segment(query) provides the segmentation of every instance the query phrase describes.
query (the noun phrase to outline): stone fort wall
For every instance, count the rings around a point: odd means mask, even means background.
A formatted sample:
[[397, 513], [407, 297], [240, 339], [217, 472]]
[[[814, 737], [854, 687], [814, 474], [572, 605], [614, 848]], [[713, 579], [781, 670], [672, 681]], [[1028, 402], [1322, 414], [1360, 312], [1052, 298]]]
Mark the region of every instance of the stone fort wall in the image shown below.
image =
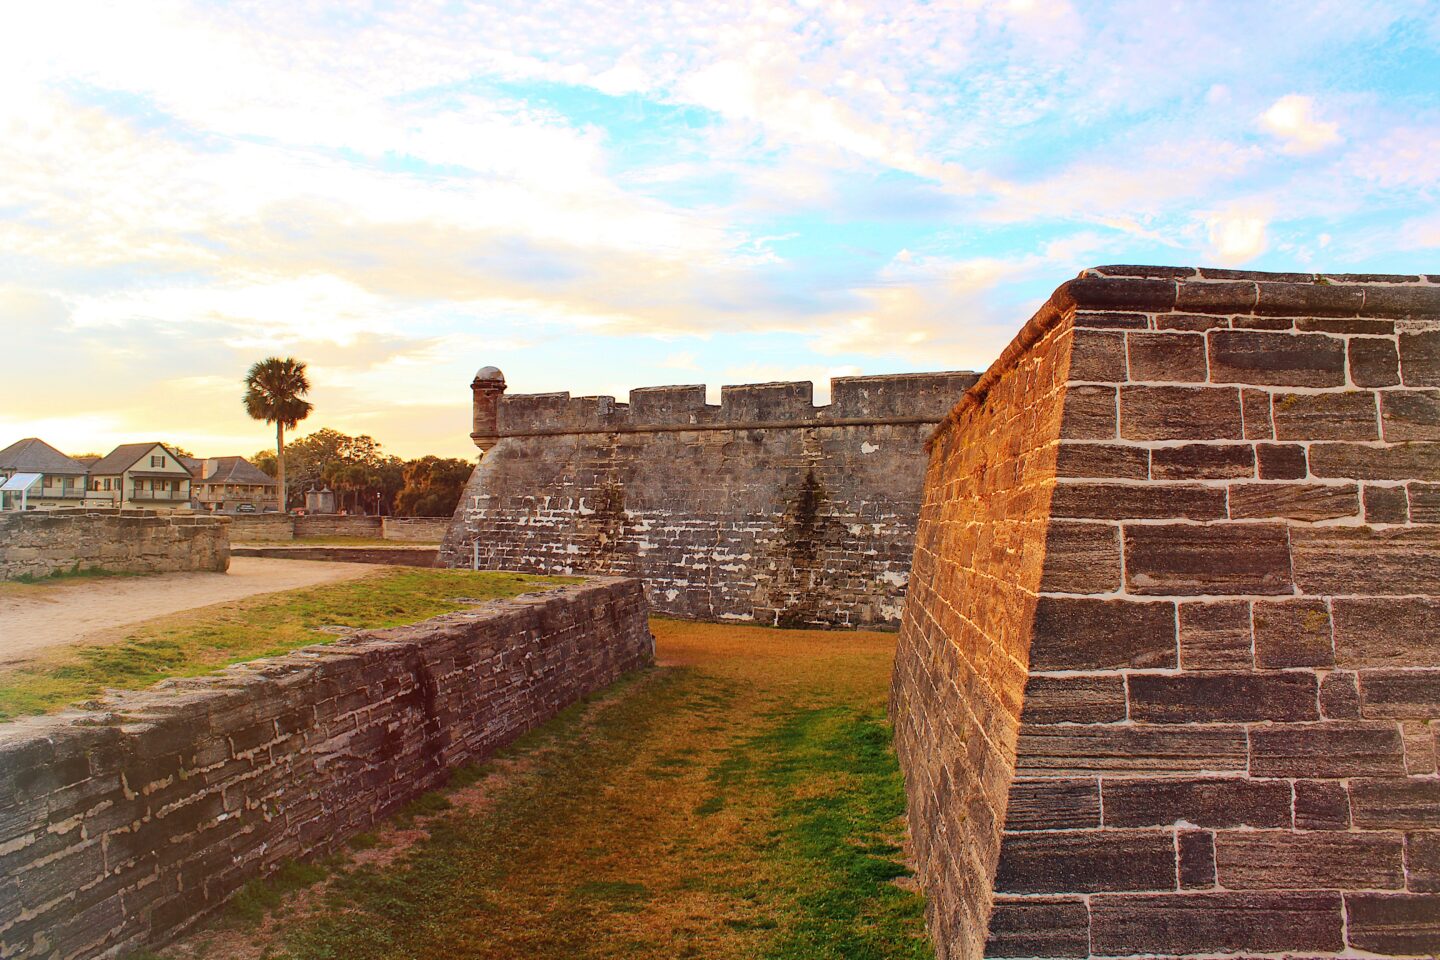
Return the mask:
[[919, 868], [939, 957], [1435, 956], [1440, 946], [1440, 409], [1440, 277], [1275, 275], [1213, 270], [1120, 267], [1091, 270], [1060, 288], [934, 434], [894, 675], [892, 711]]
[[441, 786], [454, 766], [483, 758], [568, 705], [653, 660], [641, 586], [633, 580], [598, 578], [579, 585], [521, 597], [399, 628], [361, 633], [285, 656], [233, 666], [214, 676], [168, 681], [148, 691], [114, 695], [88, 710], [0, 724], [0, 955], [7, 957], [115, 957], [177, 935], [211, 912], [249, 879], [268, 874], [290, 859], [323, 855], [426, 790]]
[[0, 581], [24, 576], [43, 577], [76, 569], [132, 573], [154, 573], [184, 571], [224, 572], [229, 566], [228, 518], [157, 513], [153, 511], [106, 508], [62, 508], [53, 510], [0, 513]]
[[653, 610], [681, 617], [788, 625], [897, 626], [909, 570], [925, 462], [924, 440], [976, 378], [966, 372], [833, 379], [830, 405], [814, 406], [810, 382], [726, 386], [719, 405], [707, 404], [703, 385], [631, 390], [628, 404], [606, 397], [572, 397], [566, 393], [477, 397], [476, 423], [494, 431], [493, 442], [470, 480], [442, 549], [442, 564], [469, 566], [478, 543], [480, 567], [543, 573], [599, 572], [641, 577]]

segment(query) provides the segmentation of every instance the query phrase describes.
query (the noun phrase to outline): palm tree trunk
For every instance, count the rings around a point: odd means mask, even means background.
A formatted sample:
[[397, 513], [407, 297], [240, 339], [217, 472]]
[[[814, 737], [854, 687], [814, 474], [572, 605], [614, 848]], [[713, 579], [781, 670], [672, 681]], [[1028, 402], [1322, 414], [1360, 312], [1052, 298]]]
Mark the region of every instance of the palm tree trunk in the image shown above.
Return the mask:
[[283, 514], [287, 511], [288, 498], [287, 494], [284, 455], [284, 427], [283, 422], [277, 422], [277, 472], [279, 507], [279, 512]]

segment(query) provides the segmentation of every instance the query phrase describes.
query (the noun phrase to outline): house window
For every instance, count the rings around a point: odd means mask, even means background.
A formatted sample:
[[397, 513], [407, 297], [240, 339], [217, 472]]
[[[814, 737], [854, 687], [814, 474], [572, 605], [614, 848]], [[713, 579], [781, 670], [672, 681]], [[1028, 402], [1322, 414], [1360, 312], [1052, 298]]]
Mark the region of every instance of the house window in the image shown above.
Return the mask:
[[103, 491], [111, 491], [111, 481], [108, 477], [103, 480]]

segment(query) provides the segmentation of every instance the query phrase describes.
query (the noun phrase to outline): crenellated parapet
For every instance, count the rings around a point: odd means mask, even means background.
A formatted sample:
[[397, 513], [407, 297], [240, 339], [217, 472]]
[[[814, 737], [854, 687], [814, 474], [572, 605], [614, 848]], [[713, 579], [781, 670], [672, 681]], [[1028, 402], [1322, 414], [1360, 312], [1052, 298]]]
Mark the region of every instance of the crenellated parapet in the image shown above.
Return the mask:
[[572, 396], [567, 392], [494, 396], [498, 438], [570, 434], [687, 431], [713, 429], [751, 429], [810, 425], [825, 426], [920, 423], [938, 423], [978, 376], [968, 370], [879, 376], [832, 378], [830, 404], [815, 405], [811, 381], [798, 381], [723, 386], [720, 405], [707, 403], [705, 385], [656, 386], [631, 390], [626, 404], [608, 396]]

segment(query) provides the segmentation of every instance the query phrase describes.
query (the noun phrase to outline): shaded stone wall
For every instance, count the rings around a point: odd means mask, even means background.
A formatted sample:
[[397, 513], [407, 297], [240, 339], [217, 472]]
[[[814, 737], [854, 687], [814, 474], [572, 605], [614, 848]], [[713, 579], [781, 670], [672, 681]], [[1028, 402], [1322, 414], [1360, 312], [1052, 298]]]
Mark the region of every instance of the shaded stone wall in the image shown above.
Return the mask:
[[925, 462], [924, 439], [975, 378], [966, 372], [834, 379], [830, 406], [814, 407], [810, 382], [725, 386], [720, 406], [706, 404], [703, 386], [636, 389], [626, 405], [607, 397], [572, 398], [567, 394], [504, 396], [497, 401], [498, 443], [484, 455], [462, 498], [442, 552], [442, 564], [469, 566], [477, 540], [481, 567], [532, 572], [604, 572], [640, 576], [653, 610], [706, 620], [734, 619], [784, 625], [896, 625], [907, 580]]
[[299, 537], [332, 536], [363, 537], [380, 538], [383, 534], [383, 518], [376, 516], [356, 515], [352, 516], [322, 515], [293, 516], [294, 536]]
[[0, 956], [80, 958], [115, 955], [175, 936], [220, 905], [248, 879], [267, 874], [289, 859], [326, 853], [419, 794], [442, 784], [451, 768], [488, 755], [573, 702], [653, 660], [641, 585], [632, 580], [598, 578], [579, 585], [494, 603], [407, 627], [354, 634], [338, 642], [229, 668], [215, 676], [165, 682], [150, 691], [117, 695], [87, 711], [0, 724]]
[[[894, 710], [916, 841], [941, 957], [1211, 956], [1221, 954], [1428, 956], [1440, 951], [1440, 781], [1435, 770], [1440, 711], [1440, 511], [1440, 284], [1435, 277], [1324, 277], [1163, 268], [1099, 268], [1062, 287], [936, 436], [918, 544], [939, 544], [938, 561], [918, 561], [899, 642]], [[1046, 419], [991, 433], [972, 397], [998, 390], [1033, 358], [1066, 378], [1051, 493], [970, 503], [976, 470], [954, 452], [972, 442], [1011, 452], [1047, 443]], [[1018, 589], [976, 588], [975, 568], [1013, 577]], [[981, 835], [976, 858], [953, 849], [953, 835]], [[1043, 526], [1017, 546], [1005, 533], [1013, 523]], [[1016, 657], [1027, 674], [1015, 737]], [[979, 531], [963, 540], [951, 528], [978, 514]], [[1068, 364], [1046, 343], [1070, 337]], [[1005, 645], [977, 642], [1020, 624]]]
[[136, 573], [191, 571], [225, 572], [229, 565], [228, 520], [220, 517], [160, 514], [153, 511], [105, 508], [63, 509], [0, 513], [0, 580], [26, 576], [42, 577], [75, 569]]
[[397, 541], [439, 543], [444, 539], [450, 524], [450, 517], [384, 517], [382, 527], [382, 535], [384, 539]]

